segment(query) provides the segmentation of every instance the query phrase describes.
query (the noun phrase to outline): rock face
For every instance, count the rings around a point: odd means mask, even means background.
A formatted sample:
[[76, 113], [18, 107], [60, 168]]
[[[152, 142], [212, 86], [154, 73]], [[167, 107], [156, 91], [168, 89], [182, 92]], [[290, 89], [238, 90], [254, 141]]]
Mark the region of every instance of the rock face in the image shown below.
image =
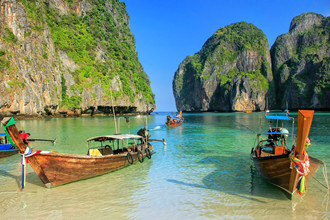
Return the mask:
[[74, 112], [91, 114], [112, 112], [112, 101], [117, 110], [122, 113], [150, 113], [156, 108], [153, 94], [150, 86], [150, 82], [139, 61], [136, 53], [134, 37], [130, 30], [128, 21], [129, 17], [125, 8], [125, 4], [117, 0], [101, 1], [80, 0], [75, 1], [57, 0], [8, 0], [0, 2], [0, 116], [16, 114], [27, 115], [53, 115]]
[[291, 22], [289, 32], [278, 37], [271, 49], [271, 53], [274, 77], [276, 89], [276, 99], [279, 107], [284, 108], [287, 102], [289, 109], [307, 108], [318, 109], [330, 109], [330, 47], [329, 43], [330, 31], [330, 18], [314, 13], [305, 13], [294, 18]]
[[246, 109], [259, 110], [264, 110], [266, 106], [266, 97], [273, 99], [272, 92], [268, 92], [274, 89], [268, 41], [264, 33], [252, 24], [244, 22], [240, 22], [221, 28], [211, 37], [207, 41], [199, 52], [192, 56], [188, 56], [180, 65], [174, 76], [173, 85], [173, 91], [178, 111], [179, 110], [196, 112], [205, 111], [242, 111]]
[[264, 110], [268, 102], [268, 108], [283, 108], [295, 109], [304, 108], [324, 110], [330, 110], [330, 49], [329, 45], [330, 33], [330, 18], [314, 13], [305, 13], [292, 19], [288, 34], [279, 35], [269, 52], [268, 40], [261, 30], [257, 29], [254, 25], [243, 22], [230, 25], [220, 29], [205, 43], [200, 52], [186, 58], [179, 66], [173, 80], [173, 92], [178, 110], [197, 112], [204, 111], [244, 111], [245, 109]]

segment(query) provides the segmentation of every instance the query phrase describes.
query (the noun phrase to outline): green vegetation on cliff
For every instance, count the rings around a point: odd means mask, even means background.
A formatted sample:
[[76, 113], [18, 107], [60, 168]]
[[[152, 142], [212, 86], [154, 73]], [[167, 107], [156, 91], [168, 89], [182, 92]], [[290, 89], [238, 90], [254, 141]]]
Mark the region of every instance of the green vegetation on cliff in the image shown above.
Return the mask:
[[264, 33], [254, 25], [244, 22], [239, 22], [224, 27], [217, 30], [205, 43], [200, 51], [192, 56], [188, 56], [180, 65], [175, 75], [173, 82], [173, 89], [176, 102], [177, 108], [186, 111], [240, 111], [245, 108], [250, 108], [263, 110], [265, 105], [265, 97], [270, 90], [273, 91], [273, 82], [268, 41]]
[[[260, 85], [258, 88], [264, 91], [268, 90], [269, 85], [266, 79], [267, 75], [271, 72], [271, 66], [265, 58], [268, 45], [268, 39], [262, 31], [252, 24], [244, 22], [241, 22], [223, 27], [216, 31], [214, 35], [210, 37], [204, 45], [200, 52], [186, 58], [187, 65], [186, 63], [184, 70], [183, 78], [188, 78], [187, 74], [203, 83], [210, 78], [210, 69], [216, 69], [218, 78], [221, 80], [221, 86], [231, 82], [235, 76], [241, 77], [245, 76], [252, 80], [257, 80]], [[238, 58], [239, 54], [245, 51], [254, 51], [261, 60], [255, 70], [245, 71], [240, 70], [236, 67], [226, 71], [223, 69], [224, 64], [228, 64], [231, 67]], [[183, 83], [183, 80], [177, 80], [178, 84], [178, 88], [185, 88], [179, 82]], [[190, 91], [186, 91], [187, 94]]]
[[219, 46], [221, 47], [219, 52], [223, 55], [220, 61], [228, 61], [233, 62], [237, 55], [237, 51], [243, 51], [250, 50], [257, 51], [261, 56], [265, 54], [265, 46], [269, 43], [264, 33], [254, 25], [246, 22], [241, 22], [226, 26], [217, 30], [213, 36], [207, 41], [201, 52], [202, 61], [208, 59], [209, 55], [213, 53], [215, 49]]
[[222, 86], [228, 84], [226, 83], [230, 83], [236, 76], [241, 78], [245, 77], [249, 79], [253, 89], [261, 91], [265, 91], [269, 89], [269, 84], [265, 76], [263, 76], [260, 70], [253, 71], [247, 72], [239, 72], [233, 68], [227, 73], [229, 74], [218, 74], [219, 79], [221, 80], [221, 84]]
[[[309, 107], [317, 105], [322, 108], [328, 108], [327, 105], [329, 98], [330, 79], [329, 68], [329, 56], [330, 22], [330, 18], [314, 13], [305, 13], [294, 18], [291, 23], [290, 31], [277, 39], [271, 49], [274, 76], [276, 81], [277, 93], [277, 101], [280, 105], [284, 106], [287, 101], [291, 102], [294, 107], [298, 106]], [[299, 102], [295, 103], [295, 100], [299, 100]]]
[[10, 62], [6, 59], [5, 60], [4, 56], [6, 53], [6, 51], [4, 50], [0, 50], [0, 71], [3, 69], [8, 69], [9, 67]]
[[[90, 87], [95, 83], [100, 84], [105, 91], [105, 96], [110, 99], [110, 90], [112, 87], [111, 83], [117, 74], [121, 80], [122, 90], [113, 94], [114, 98], [127, 95], [133, 103], [136, 96], [140, 91], [148, 103], [155, 103], [154, 96], [151, 90], [150, 81], [138, 59], [135, 47], [135, 41], [130, 29], [128, 22], [129, 17], [126, 11], [125, 4], [116, 0], [88, 0], [89, 10], [79, 15], [75, 12], [79, 6], [79, 1], [67, 0], [68, 6], [71, 12], [67, 14], [60, 13], [57, 9], [51, 7], [49, 2], [42, 2], [35, 0], [19, 0], [24, 4], [27, 9], [28, 16], [33, 20], [33, 30], [43, 29], [45, 25], [43, 22], [46, 21], [50, 30], [51, 35], [57, 50], [64, 51], [79, 67], [72, 74], [75, 80], [77, 91], [73, 91], [76, 95], [80, 95], [84, 87]], [[77, 104], [76, 98], [73, 102], [67, 99], [62, 100], [66, 106]], [[47, 60], [47, 53], [42, 56]], [[62, 94], [62, 98], [67, 96]], [[79, 90], [80, 94], [76, 94]]]
[[[252, 24], [244, 22], [239, 22], [241, 23], [237, 23], [223, 27], [216, 31], [214, 35], [208, 39], [199, 53], [191, 57], [190, 61], [196, 72], [195, 77], [196, 79], [200, 77], [205, 69], [205, 64], [208, 63], [214, 66], [220, 66], [219, 72], [223, 71], [222, 70], [222, 65], [226, 62], [232, 64], [237, 58], [239, 54], [243, 51], [253, 51], [257, 52], [260, 57], [265, 56], [265, 48], [268, 43], [267, 38], [263, 32]], [[270, 64], [266, 63], [266, 67], [270, 69]], [[205, 75], [203, 78], [205, 79]]]

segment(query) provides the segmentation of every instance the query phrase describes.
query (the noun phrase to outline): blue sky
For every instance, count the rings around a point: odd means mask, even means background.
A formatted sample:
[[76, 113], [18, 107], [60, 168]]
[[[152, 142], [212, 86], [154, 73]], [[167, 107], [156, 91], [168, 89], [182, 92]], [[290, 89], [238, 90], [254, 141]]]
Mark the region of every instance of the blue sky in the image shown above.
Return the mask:
[[140, 61], [151, 82], [151, 86], [156, 98], [157, 111], [176, 111], [175, 101], [173, 96], [172, 85], [174, 74], [180, 63], [184, 60], [186, 56], [192, 55], [198, 52], [209, 37], [210, 37], [220, 28], [233, 23], [244, 21], [253, 24], [264, 32], [268, 39], [270, 48], [275, 41], [277, 36], [288, 32], [290, 23], [293, 18], [305, 12], [313, 12], [328, 16], [330, 15], [330, 0], [299, 0], [295, 1], [291, 0], [221, 0], [120, 0], [126, 4], [126, 8], [130, 17], [130, 27], [132, 32], [135, 36], [136, 48], [138, 55]]

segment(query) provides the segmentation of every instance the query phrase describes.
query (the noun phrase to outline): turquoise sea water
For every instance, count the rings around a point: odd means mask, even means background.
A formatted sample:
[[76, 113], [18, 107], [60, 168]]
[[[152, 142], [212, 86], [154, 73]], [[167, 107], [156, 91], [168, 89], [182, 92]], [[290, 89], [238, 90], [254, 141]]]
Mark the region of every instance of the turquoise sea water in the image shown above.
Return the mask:
[[[166, 139], [166, 146], [159, 142], [153, 142], [155, 153], [151, 160], [146, 159], [142, 164], [138, 163], [126, 168], [101, 176], [68, 184], [50, 189], [45, 188], [30, 166], [28, 167], [27, 184], [22, 192], [19, 187], [21, 178], [20, 156], [16, 155], [6, 158], [0, 159], [0, 219], [266, 219], [326, 219], [330, 217], [329, 208], [329, 191], [324, 187], [326, 183], [321, 168], [308, 184], [307, 193], [302, 196], [296, 194], [292, 200], [288, 200], [282, 191], [264, 181], [256, 171], [250, 158], [251, 148], [255, 145], [256, 135], [260, 127], [266, 129], [268, 125], [263, 113], [218, 113], [184, 114], [185, 121], [181, 126], [173, 128], [163, 126], [166, 120], [167, 112], [148, 116], [130, 116], [129, 126], [122, 116], [120, 120], [120, 133], [136, 133], [147, 120], [152, 139]], [[17, 127], [31, 133], [31, 138], [57, 138], [55, 146], [46, 142], [32, 143], [33, 149], [50, 150], [65, 153], [86, 154], [87, 150], [86, 140], [93, 136], [115, 133], [113, 117], [87, 117], [80, 118], [31, 119], [17, 120]], [[329, 152], [330, 142], [330, 113], [315, 113], [310, 135], [311, 143], [309, 154], [323, 161], [330, 166]], [[292, 114], [297, 124], [297, 113]], [[285, 127], [290, 126], [286, 122]]]

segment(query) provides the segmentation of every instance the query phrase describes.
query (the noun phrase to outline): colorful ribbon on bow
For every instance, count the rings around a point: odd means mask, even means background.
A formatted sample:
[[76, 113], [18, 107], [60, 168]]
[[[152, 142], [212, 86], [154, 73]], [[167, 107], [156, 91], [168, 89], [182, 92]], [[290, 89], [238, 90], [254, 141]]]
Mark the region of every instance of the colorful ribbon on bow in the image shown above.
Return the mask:
[[308, 148], [311, 144], [311, 140], [308, 138], [307, 137], [305, 148], [308, 149]]
[[294, 149], [290, 155], [290, 158], [291, 162], [290, 167], [292, 170], [293, 166], [294, 166], [296, 170], [299, 175], [298, 174], [297, 191], [299, 195], [301, 195], [306, 192], [307, 188], [307, 185], [305, 177], [310, 172], [309, 168], [310, 166], [309, 157], [306, 151], [304, 151], [303, 156], [304, 154], [304, 158], [303, 160], [299, 160], [298, 158], [294, 156]]
[[28, 163], [28, 157], [30, 157], [38, 154], [44, 151], [39, 150], [34, 152], [33, 153], [31, 148], [27, 147], [24, 153], [25, 154], [21, 154], [22, 158], [22, 163], [21, 161], [22, 167], [22, 189], [26, 188], [25, 187], [26, 181], [26, 167]]

